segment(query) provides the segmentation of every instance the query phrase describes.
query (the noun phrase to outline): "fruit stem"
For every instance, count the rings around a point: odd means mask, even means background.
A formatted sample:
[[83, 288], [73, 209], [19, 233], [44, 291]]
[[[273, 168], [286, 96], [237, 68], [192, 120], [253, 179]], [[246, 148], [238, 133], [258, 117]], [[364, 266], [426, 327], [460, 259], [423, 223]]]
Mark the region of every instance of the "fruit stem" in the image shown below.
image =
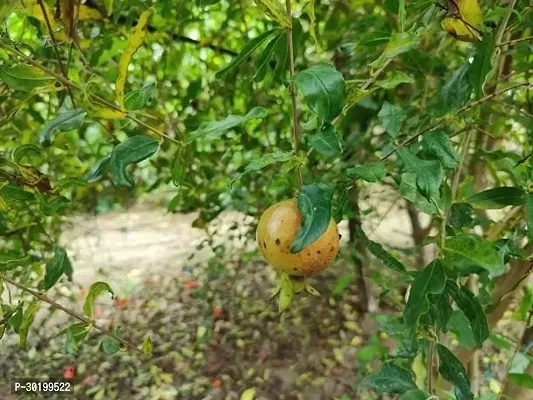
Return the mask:
[[[299, 113], [296, 100], [296, 91], [293, 79], [295, 72], [292, 27], [292, 23], [293, 19], [292, 14], [292, 7], [291, 0], [286, 0], [286, 11], [291, 24], [287, 29], [287, 43], [289, 58], [289, 73], [290, 77], [289, 82], [289, 90], [291, 98], [292, 106], [293, 131], [294, 151], [295, 155], [298, 156], [299, 152], [300, 135], [299, 126]], [[303, 180], [300, 166], [298, 165], [295, 169], [299, 186], [303, 187]]]

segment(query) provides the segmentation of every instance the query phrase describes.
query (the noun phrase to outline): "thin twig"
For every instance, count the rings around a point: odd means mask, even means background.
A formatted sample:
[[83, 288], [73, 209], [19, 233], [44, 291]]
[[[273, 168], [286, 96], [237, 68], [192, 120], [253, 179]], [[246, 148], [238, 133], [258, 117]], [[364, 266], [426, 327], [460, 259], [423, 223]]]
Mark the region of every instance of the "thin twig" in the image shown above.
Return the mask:
[[[61, 60], [61, 57], [59, 53], [58, 46], [47, 12], [43, 2], [43, 0], [38, 0], [39, 5], [42, 13], [50, 35], [53, 49], [59, 64], [60, 69], [65, 79], [68, 79], [68, 73], [65, 68]], [[75, 102], [71, 88], [68, 85], [66, 88], [68, 92], [72, 102], [72, 103], [75, 108]]]
[[92, 320], [71, 310], [52, 300], [43, 294], [33, 290], [3, 275], [1, 279], [2, 279], [6, 282], [29, 294], [42, 301], [47, 303], [73, 317], [93, 327], [99, 331], [112, 338], [121, 342], [124, 346], [141, 354], [146, 357], [146, 355], [143, 351], [133, 344], [119, 337], [109, 330], [103, 327], [98, 325]]
[[501, 42], [506, 29], [514, 8], [516, 4], [517, 0], [511, 0], [507, 8], [506, 13], [498, 29], [496, 37], [495, 43], [499, 43]]
[[384, 70], [392, 61], [391, 57], [369, 78], [367, 79], [363, 85], [362, 84], [361, 90], [366, 90], [369, 86], [373, 84], [379, 76]]
[[510, 40], [496, 45], [499, 46], [513, 45], [516, 43], [518, 43], [524, 41], [533, 40], [533, 36], [529, 36], [527, 37], [520, 38], [512, 40]]
[[[293, 43], [292, 26], [292, 9], [291, 0], [286, 0], [286, 10], [291, 22], [291, 26], [287, 28], [287, 42], [289, 58], [289, 69], [290, 77], [289, 90], [291, 99], [292, 107], [293, 130], [294, 152], [297, 157], [299, 153], [300, 136], [299, 125], [299, 115], [296, 98], [296, 91], [293, 79], [295, 73]], [[303, 180], [300, 166], [295, 167], [299, 187], [303, 186]]]
[[429, 346], [427, 358], [427, 365], [426, 365], [428, 380], [428, 392], [432, 395], [434, 390], [433, 373], [434, 356], [435, 350], [435, 341], [432, 339], [429, 344]]

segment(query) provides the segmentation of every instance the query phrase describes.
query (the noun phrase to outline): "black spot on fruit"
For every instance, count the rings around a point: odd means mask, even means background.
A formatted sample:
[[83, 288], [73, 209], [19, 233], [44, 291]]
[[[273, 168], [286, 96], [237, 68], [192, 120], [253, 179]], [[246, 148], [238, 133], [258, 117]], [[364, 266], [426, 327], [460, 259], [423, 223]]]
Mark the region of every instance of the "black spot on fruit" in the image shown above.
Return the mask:
[[267, 246], [265, 240], [263, 243], [263, 246], [266, 250]]
[[299, 269], [295, 267], [295, 268], [292, 269], [295, 271], [297, 271]]
[[275, 242], [277, 246], [278, 245], [279, 247], [280, 243], [280, 239], [278, 237]]
[[342, 237], [342, 235], [340, 234], [338, 234], [339, 239], [343, 238]]
[[321, 251], [319, 250], [318, 249], [317, 254], [321, 254]]

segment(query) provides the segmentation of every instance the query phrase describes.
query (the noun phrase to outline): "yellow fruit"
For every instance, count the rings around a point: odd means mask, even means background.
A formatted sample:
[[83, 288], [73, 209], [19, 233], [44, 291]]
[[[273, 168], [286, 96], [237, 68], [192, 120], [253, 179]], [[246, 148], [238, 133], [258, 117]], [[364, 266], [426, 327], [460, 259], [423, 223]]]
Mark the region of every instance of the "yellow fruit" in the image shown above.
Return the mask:
[[300, 230], [303, 218], [298, 208], [296, 199], [290, 199], [278, 203], [268, 208], [261, 216], [257, 229], [257, 240], [261, 253], [270, 264], [277, 270], [293, 276], [309, 276], [323, 270], [336, 258], [339, 247], [339, 237], [336, 222], [331, 219], [327, 230], [314, 242], [300, 252], [295, 254], [290, 253], [291, 246], [296, 236]]
[[481, 27], [483, 20], [483, 15], [477, 0], [454, 0], [449, 2], [449, 15], [441, 21], [441, 25], [447, 32], [456, 38], [463, 41], [472, 42], [480, 41], [482, 39], [479, 33], [479, 28]]

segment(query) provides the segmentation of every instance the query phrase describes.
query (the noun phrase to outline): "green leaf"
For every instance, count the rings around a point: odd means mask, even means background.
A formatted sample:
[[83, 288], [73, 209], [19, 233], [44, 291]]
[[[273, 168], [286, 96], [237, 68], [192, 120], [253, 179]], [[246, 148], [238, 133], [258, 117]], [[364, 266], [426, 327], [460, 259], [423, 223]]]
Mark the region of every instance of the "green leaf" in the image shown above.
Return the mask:
[[448, 329], [456, 335], [457, 339], [461, 345], [467, 348], [473, 348], [477, 345], [475, 340], [470, 322], [461, 310], [454, 310], [449, 321], [447, 325]]
[[379, 162], [377, 163], [371, 163], [353, 167], [345, 171], [349, 178], [354, 178], [359, 177], [368, 182], [375, 183], [381, 182], [383, 180], [385, 163], [383, 162]]
[[428, 297], [433, 318], [443, 332], [447, 332], [448, 328], [448, 322], [452, 315], [453, 311], [450, 302], [449, 296], [447, 292], [443, 291], [444, 292], [436, 295], [432, 294], [429, 294]]
[[60, 114], [46, 124], [40, 133], [40, 143], [45, 147], [50, 147], [52, 140], [52, 135], [57, 131], [62, 131], [64, 132], [77, 129], [83, 124], [87, 113], [85, 109], [73, 109], [75, 110], [66, 111]]
[[403, 274], [407, 275], [407, 271], [404, 265], [398, 260], [384, 249], [382, 245], [369, 239], [359, 225], [356, 229], [356, 233], [357, 237], [361, 240], [366, 248], [378, 259], [386, 266], [394, 270]]
[[440, 162], [436, 160], [429, 161], [420, 159], [407, 148], [401, 148], [396, 151], [404, 164], [404, 168], [407, 172], [416, 173], [416, 184], [422, 195], [427, 199], [432, 198], [438, 191], [441, 185], [443, 177], [443, 171]]
[[[10, 252], [3, 250], [4, 254], [0, 254], [0, 271], [4, 271], [12, 269], [18, 267], [18, 266], [27, 264], [31, 258], [29, 255], [18, 254], [14, 252]], [[2, 287], [0, 282], [0, 295]]]
[[331, 157], [339, 155], [342, 151], [340, 139], [340, 134], [332, 124], [326, 123], [319, 129], [317, 134], [310, 136], [310, 142], [313, 148], [323, 155], [327, 157]]
[[369, 375], [363, 379], [360, 385], [360, 389], [369, 387], [373, 388], [379, 393], [403, 394], [404, 393], [417, 388], [414, 379], [413, 373], [406, 369], [390, 363], [382, 364], [382, 368], [377, 372]]
[[292, 152], [288, 152], [274, 151], [276, 152], [264, 154], [262, 157], [254, 159], [246, 165], [244, 172], [240, 174], [230, 182], [230, 188], [234, 182], [242, 178], [246, 174], [252, 172], [259, 171], [268, 166], [276, 163], [285, 162], [293, 158], [294, 154]]
[[400, 396], [398, 400], [431, 400], [432, 398], [436, 399], [436, 397], [431, 395], [424, 390], [418, 389], [414, 389], [407, 392]]
[[299, 252], [317, 240], [326, 231], [331, 219], [331, 194], [321, 186], [312, 184], [314, 185], [304, 185], [301, 189], [298, 196], [298, 208], [302, 215], [303, 219], [302, 225], [292, 244], [290, 252], [294, 254]]
[[150, 336], [146, 336], [143, 342], [142, 346], [142, 350], [144, 354], [150, 357], [152, 356], [153, 352], [153, 345]]
[[295, 75], [294, 80], [299, 90], [303, 93], [306, 103], [313, 112], [317, 114], [319, 121], [319, 125], [323, 126], [326, 122], [330, 122], [342, 112], [343, 106], [345, 99], [345, 83], [342, 74], [329, 64], [322, 63], [318, 63], [300, 72]]
[[470, 389], [470, 383], [465, 369], [458, 358], [449, 350], [444, 346], [440, 344], [437, 344], [437, 349], [439, 357], [439, 373], [455, 387], [455, 394], [458, 400], [473, 400], [474, 397]]
[[36, 314], [40, 307], [40, 301], [35, 298], [30, 304], [24, 312], [22, 320], [20, 326], [18, 330], [19, 336], [19, 347], [24, 350], [26, 349], [27, 337], [30, 327], [34, 320]]
[[258, 61], [258, 65], [257, 70], [253, 78], [255, 82], [261, 82], [265, 77], [269, 67], [271, 59], [275, 53], [276, 47], [282, 38], [287, 33], [281, 32], [273, 38], [271, 40], [266, 46], [260, 56]]
[[44, 86], [53, 83], [55, 79], [47, 74], [39, 68], [27, 65], [19, 65], [10, 67], [0, 66], [0, 79], [9, 87], [13, 89], [29, 92], [36, 88]]
[[187, 168], [186, 157], [186, 153], [187, 149], [180, 147], [176, 153], [172, 166], [172, 181], [175, 186], [178, 187], [180, 186], [185, 175]]
[[84, 312], [90, 319], [94, 319], [94, 303], [97, 297], [106, 292], [110, 293], [112, 298], [114, 298], [114, 293], [108, 283], [104, 282], [96, 282], [91, 285], [83, 307]]
[[436, 259], [429, 264], [417, 275], [412, 284], [409, 296], [404, 312], [404, 321], [406, 325], [414, 327], [416, 324], [420, 315], [424, 314], [429, 310], [428, 297], [429, 294], [440, 294], [445, 289], [446, 277], [444, 266], [440, 260]]
[[266, 109], [262, 107], [255, 107], [244, 116], [231, 114], [221, 121], [203, 122], [197, 130], [187, 135], [186, 144], [189, 144], [200, 138], [207, 139], [215, 139], [219, 137], [228, 130], [251, 120], [265, 118], [268, 114]]
[[251, 53], [257, 49], [270, 35], [277, 31], [277, 29], [271, 29], [248, 42], [237, 56], [225, 67], [221, 70], [216, 73], [215, 76], [217, 79], [221, 79], [225, 77], [232, 69], [234, 69], [243, 63]]
[[461, 229], [462, 228], [471, 226], [474, 220], [473, 215], [474, 210], [472, 206], [467, 203], [453, 203], [450, 210], [450, 218], [449, 222], [452, 227]]
[[406, 199], [410, 201], [415, 205], [417, 209], [427, 214], [434, 215], [438, 213], [437, 208], [433, 202], [428, 201], [428, 199], [419, 192], [416, 181], [417, 177], [416, 173], [403, 173], [401, 177], [400, 190], [400, 194]]
[[507, 187], [498, 187], [486, 190], [475, 194], [467, 199], [466, 201], [471, 204], [474, 209], [500, 209], [507, 206], [519, 206], [524, 204], [524, 192], [521, 188], [515, 187]]
[[133, 111], [143, 109], [151, 99], [155, 92], [155, 83], [149, 83], [145, 85], [140, 89], [130, 92], [125, 96], [124, 103], [126, 110]]
[[482, 268], [496, 275], [503, 273], [504, 269], [503, 261], [497, 250], [491, 242], [472, 235], [461, 234], [453, 237], [447, 238], [443, 252], [445, 256], [446, 264], [464, 274], [468, 274], [473, 270], [477, 268]]
[[116, 185], [133, 187], [133, 180], [127, 173], [126, 168], [128, 165], [140, 162], [154, 155], [159, 150], [159, 142], [150, 136], [142, 135], [130, 137], [115, 147], [111, 155], [110, 162], [110, 168], [112, 175], [113, 183]]
[[33, 152], [37, 155], [40, 155], [40, 150], [38, 146], [34, 144], [24, 144], [14, 149], [11, 155], [13, 162], [18, 163], [22, 160], [22, 158]]
[[370, 67], [376, 68], [382, 66], [387, 60], [392, 59], [399, 55], [407, 52], [415, 48], [418, 44], [418, 37], [416, 33], [412, 32], [398, 32], [392, 34], [389, 39], [387, 46], [382, 54], [375, 61], [370, 64]]
[[6, 200], [19, 201], [31, 201], [35, 199], [34, 194], [26, 191], [12, 184], [8, 184], [0, 188], [0, 196]]
[[110, 164], [111, 156], [111, 152], [95, 163], [88, 173], [85, 175], [84, 179], [89, 183], [93, 183], [98, 181], [102, 179], [108, 168]]
[[490, 30], [489, 32], [484, 33], [482, 42], [477, 45], [471, 66], [469, 69], [469, 81], [474, 90], [475, 99], [479, 99], [484, 96], [484, 86], [488, 76], [492, 69], [492, 58], [495, 48], [495, 34]]
[[71, 325], [57, 335], [58, 336], [64, 334], [66, 335], [66, 340], [64, 346], [64, 351], [69, 354], [76, 354], [80, 347], [80, 345], [85, 339], [92, 328], [91, 326], [85, 323], [76, 323]]
[[39, 197], [44, 200], [41, 204], [41, 208], [43, 212], [47, 216], [52, 216], [57, 214], [69, 207], [71, 204], [70, 200], [63, 196], [59, 196], [50, 198], [45, 198], [42, 196]]
[[80, 178], [74, 177], [67, 177], [59, 180], [57, 184], [57, 187], [61, 190], [71, 187], [79, 186], [84, 187], [88, 185], [87, 181], [84, 180]]
[[385, 101], [383, 104], [381, 109], [378, 114], [378, 117], [386, 131], [392, 139], [396, 138], [400, 135], [400, 131], [401, 125], [404, 120], [406, 116], [401, 107], [395, 105]]
[[533, 378], [530, 374], [524, 373], [511, 373], [507, 375], [509, 380], [514, 383], [527, 388], [531, 390], [533, 390]]
[[444, 85], [441, 90], [440, 97], [440, 105], [439, 109], [442, 114], [444, 114], [451, 110], [461, 107], [469, 100], [472, 89], [469, 79], [469, 64], [467, 63], [454, 72], [450, 79]]
[[448, 281], [447, 284], [449, 291], [459, 308], [469, 320], [477, 346], [480, 348], [485, 340], [489, 337], [489, 331], [487, 318], [483, 309], [477, 298], [467, 289], [463, 287], [459, 288], [453, 281]]
[[421, 143], [425, 155], [426, 155], [433, 159], [438, 159], [444, 168], [453, 169], [459, 165], [460, 159], [459, 155], [452, 146], [448, 135], [441, 131], [432, 131], [425, 135]]
[[290, 305], [291, 305], [294, 294], [294, 286], [293, 282], [288, 274], [282, 273], [280, 280], [280, 288], [278, 302], [278, 308], [280, 313], [281, 313], [289, 309]]
[[[105, 335], [101, 342], [100, 347], [100, 348], [105, 354], [110, 355], [117, 353], [120, 349], [120, 345], [121, 345], [120, 341], [110, 336], [106, 335]], [[118, 331], [118, 329], [114, 329], [114, 334], [117, 335]]]
[[72, 266], [67, 254], [66, 250], [62, 247], [56, 246], [54, 256], [52, 260], [46, 265], [44, 281], [44, 289], [48, 290], [55, 285], [55, 284], [64, 273], [71, 281], [72, 277]]
[[402, 71], [392, 71], [386, 74], [386, 79], [377, 81], [375, 85], [387, 90], [396, 88], [399, 84], [407, 84], [414, 83], [415, 81], [412, 75]]

